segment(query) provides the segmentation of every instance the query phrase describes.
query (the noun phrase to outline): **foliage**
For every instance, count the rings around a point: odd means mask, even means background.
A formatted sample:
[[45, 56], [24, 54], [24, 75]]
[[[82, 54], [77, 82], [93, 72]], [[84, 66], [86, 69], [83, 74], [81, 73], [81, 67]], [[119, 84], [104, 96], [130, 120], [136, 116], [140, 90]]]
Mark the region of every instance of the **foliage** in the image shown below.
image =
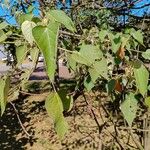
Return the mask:
[[[29, 52], [34, 59], [34, 67], [30, 70], [28, 70], [21, 74], [21, 79], [19, 83], [19, 88], [23, 88], [24, 83], [28, 80], [30, 75], [34, 70], [38, 58], [39, 50], [41, 51], [44, 57], [47, 73], [53, 90], [45, 102], [45, 106], [48, 113], [54, 122], [55, 129], [61, 139], [67, 131], [68, 126], [63, 115], [63, 111], [70, 111], [72, 100], [75, 101], [75, 94], [78, 89], [82, 94], [88, 92], [92, 92], [97, 89], [97, 87], [102, 86], [102, 92], [107, 92], [107, 96], [110, 97], [112, 102], [119, 101], [120, 106], [117, 107], [122, 111], [122, 115], [131, 127], [136, 115], [138, 107], [139, 107], [137, 97], [139, 94], [143, 103], [145, 98], [145, 105], [149, 107], [149, 97], [148, 93], [149, 79], [149, 71], [145, 64], [145, 59], [149, 59], [149, 49], [147, 50], [143, 40], [144, 38], [142, 31], [132, 28], [125, 28], [118, 32], [113, 26], [109, 25], [109, 21], [100, 24], [98, 18], [105, 13], [110, 13], [108, 10], [99, 12], [95, 10], [92, 15], [97, 18], [96, 22], [92, 23], [88, 26], [86, 26], [90, 21], [87, 13], [80, 9], [79, 12], [79, 16], [72, 15], [72, 19], [62, 10], [47, 10], [44, 17], [38, 19], [31, 14], [21, 14], [18, 18], [18, 24], [20, 24], [15, 31], [10, 25], [6, 31], [5, 29], [8, 25], [3, 22], [0, 25], [0, 42], [4, 44], [14, 43], [16, 54], [16, 64], [14, 69], [17, 69], [26, 57]], [[60, 94], [59, 85], [60, 83], [55, 78], [58, 71], [58, 58], [60, 53], [64, 53], [64, 60], [66, 60], [68, 69], [72, 70], [74, 74], [74, 78], [76, 83], [73, 94], [67, 99], [67, 93], [66, 96]], [[0, 94], [1, 107], [1, 112], [3, 113], [9, 89], [6, 77], [4, 81], [3, 77], [0, 82], [2, 87]], [[137, 54], [141, 53], [142, 59]], [[76, 17], [78, 20], [73, 21]], [[11, 35], [7, 33], [11, 31]], [[62, 39], [61, 36], [65, 36]], [[122, 97], [119, 100], [118, 97]]]

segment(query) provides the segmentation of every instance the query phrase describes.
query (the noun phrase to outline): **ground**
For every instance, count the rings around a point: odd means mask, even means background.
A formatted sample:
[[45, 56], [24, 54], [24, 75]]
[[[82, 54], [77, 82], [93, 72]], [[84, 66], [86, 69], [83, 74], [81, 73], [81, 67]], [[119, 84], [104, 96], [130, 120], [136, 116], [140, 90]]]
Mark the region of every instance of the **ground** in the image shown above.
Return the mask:
[[[96, 97], [87, 93], [85, 95], [89, 104], [88, 105], [82, 95], [76, 100], [71, 112], [65, 114], [65, 117], [69, 125], [69, 130], [63, 140], [60, 140], [55, 132], [51, 118], [48, 115], [45, 109], [44, 103], [49, 91], [49, 86], [46, 82], [46, 74], [42, 71], [44, 70], [43, 66], [39, 66], [32, 75], [30, 79], [30, 86], [28, 86], [30, 92], [37, 93], [29, 95], [24, 93], [17, 99], [13, 101], [13, 105], [14, 104], [18, 112], [19, 117], [23, 125], [26, 130], [31, 136], [26, 135], [18, 120], [16, 113], [13, 108], [11, 104], [7, 104], [6, 110], [4, 114], [0, 120], [0, 150], [65, 150], [94, 150], [125, 149], [132, 150], [137, 149], [139, 142], [143, 142], [141, 137], [143, 137], [143, 133], [141, 130], [137, 130], [137, 128], [141, 128], [142, 122], [141, 114], [137, 117], [136, 121], [133, 125], [132, 135], [128, 133], [132, 128], [128, 128], [126, 123], [121, 115], [117, 116], [118, 110], [110, 103], [109, 99], [100, 93], [96, 93]], [[66, 68], [59, 68], [62, 69], [59, 76], [64, 75], [70, 77], [67, 71], [63, 72]], [[98, 125], [95, 120], [94, 115], [95, 115], [100, 126], [98, 129]], [[110, 115], [113, 115], [113, 122], [111, 119]], [[93, 116], [93, 114], [91, 110], [95, 111]]]
[[[121, 132], [117, 135], [116, 135], [115, 130], [107, 115], [103, 112], [102, 108], [97, 109], [98, 100], [93, 103], [93, 109], [100, 125], [102, 130], [100, 135], [99, 132], [98, 127], [90, 110], [91, 108], [89, 107], [81, 96], [75, 104], [75, 106], [70, 113], [65, 115], [65, 117], [69, 125], [69, 130], [63, 140], [60, 140], [54, 130], [53, 125], [51, 118], [47, 114], [44, 104], [45, 99], [48, 93], [44, 92], [45, 93], [34, 95], [29, 95], [31, 96], [24, 95], [19, 98], [13, 102], [18, 112], [21, 121], [26, 130], [32, 137], [28, 137], [25, 133], [18, 121], [16, 114], [13, 109], [12, 105], [8, 104], [6, 110], [4, 114], [0, 120], [0, 149], [3, 150], [64, 150], [101, 150], [113, 149], [121, 143], [123, 148], [126, 149], [129, 147], [134, 150], [136, 146], [131, 137], [128, 135], [126, 130], [122, 129], [118, 132]], [[134, 139], [139, 140], [137, 134], [134, 134]], [[103, 113], [102, 119], [99, 112]], [[118, 127], [122, 127], [119, 124]], [[115, 136], [119, 136], [115, 138], [113, 137]], [[120, 140], [117, 143], [116, 140]], [[128, 144], [129, 146], [124, 145]]]

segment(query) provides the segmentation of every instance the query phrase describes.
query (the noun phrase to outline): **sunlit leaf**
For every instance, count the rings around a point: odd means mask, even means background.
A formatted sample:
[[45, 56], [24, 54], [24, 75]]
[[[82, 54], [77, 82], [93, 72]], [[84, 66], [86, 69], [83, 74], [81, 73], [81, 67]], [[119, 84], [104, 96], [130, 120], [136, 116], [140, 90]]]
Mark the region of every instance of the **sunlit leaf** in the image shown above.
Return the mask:
[[32, 45], [34, 40], [32, 33], [32, 29], [37, 25], [33, 22], [31, 21], [24, 21], [21, 26], [21, 29], [24, 36], [27, 41]]
[[49, 13], [50, 17], [56, 21], [62, 24], [69, 30], [73, 32], [76, 31], [74, 24], [71, 19], [67, 16], [65, 12], [61, 10], [51, 10]]
[[86, 79], [85, 77], [84, 84], [84, 85], [87, 90], [87, 91], [91, 91], [91, 89], [95, 86], [93, 82], [92, 81], [90, 76], [89, 75]]
[[0, 30], [0, 43], [6, 40], [7, 38], [7, 37], [3, 30]]
[[84, 64], [88, 66], [91, 66], [95, 61], [96, 60], [100, 60], [103, 56], [102, 52], [100, 50], [97, 46], [89, 45], [82, 45], [80, 51], [78, 52], [74, 52], [71, 56], [72, 59], [79, 63]]
[[148, 82], [149, 77], [149, 73], [145, 67], [144, 65], [140, 65], [142, 66], [139, 68], [134, 68], [134, 74], [136, 82], [137, 89], [139, 89], [139, 91], [143, 96], [144, 97], [147, 92]]
[[71, 54], [71, 59], [77, 62], [78, 63], [83, 64], [89, 66], [91, 65], [91, 63], [88, 59], [83, 56], [82, 55], [80, 52], [73, 52], [75, 53]]
[[145, 99], [145, 103], [150, 109], [150, 97], [146, 97]]
[[52, 119], [53, 120], [55, 129], [60, 138], [64, 138], [63, 137], [67, 131], [68, 129], [68, 125], [64, 118], [63, 113], [63, 105], [61, 100], [58, 94], [54, 92], [50, 94], [47, 98], [45, 104], [46, 109], [49, 115]]
[[0, 23], [0, 30], [3, 29], [5, 29], [8, 25], [9, 24], [5, 22], [1, 22], [3, 23]]
[[95, 82], [98, 78], [99, 77], [105, 77], [103, 78], [108, 79], [108, 71], [107, 62], [105, 58], [104, 58], [100, 61], [96, 61], [90, 69], [89, 67], [89, 72], [93, 83], [95, 83]]
[[108, 31], [106, 30], [101, 30], [99, 33], [99, 37], [101, 41], [104, 41], [105, 37], [108, 35]]
[[36, 65], [34, 63], [36, 63], [38, 59], [39, 55], [39, 49], [37, 47], [33, 47], [35, 48], [30, 49], [30, 52], [31, 58], [34, 65], [32, 66]]
[[126, 97], [124, 101], [124, 102], [121, 103], [121, 110], [123, 114], [126, 121], [128, 122], [129, 126], [132, 126], [132, 123], [134, 119], [136, 116], [137, 108], [138, 108], [137, 104], [137, 100], [135, 99], [135, 95], [132, 93], [128, 94], [130, 95], [126, 95]]
[[41, 50], [43, 54], [45, 60], [47, 73], [50, 80], [53, 81], [54, 79], [55, 72], [56, 68], [56, 64], [57, 50], [57, 43], [59, 27], [59, 23], [55, 22], [53, 22], [47, 27], [41, 26], [37, 26], [34, 28], [33, 29], [33, 36], [38, 46]]
[[88, 45], [82, 45], [80, 51], [81, 55], [85, 58], [90, 62], [92, 63], [90, 64], [94, 63], [95, 60], [99, 60], [103, 57], [103, 53], [102, 52], [99, 48], [98, 46]]
[[17, 16], [16, 17], [17, 21], [19, 24], [20, 25], [25, 21], [31, 21], [33, 17], [33, 14], [29, 13], [31, 14], [20, 14]]
[[113, 52], [116, 53], [119, 49], [121, 45], [121, 38], [119, 33], [115, 35], [114, 36], [111, 32], [109, 35], [109, 39], [111, 40], [111, 47]]
[[10, 87], [10, 78], [7, 76], [5, 76], [1, 78], [0, 81], [0, 101], [1, 111], [1, 115], [4, 113], [7, 101], [9, 89]]
[[146, 59], [150, 60], [150, 49], [147, 49], [146, 51], [142, 53], [142, 57]]
[[132, 32], [131, 33], [131, 34], [135, 40], [136, 40], [141, 44], [143, 45], [143, 35], [141, 31], [139, 29], [138, 31]]

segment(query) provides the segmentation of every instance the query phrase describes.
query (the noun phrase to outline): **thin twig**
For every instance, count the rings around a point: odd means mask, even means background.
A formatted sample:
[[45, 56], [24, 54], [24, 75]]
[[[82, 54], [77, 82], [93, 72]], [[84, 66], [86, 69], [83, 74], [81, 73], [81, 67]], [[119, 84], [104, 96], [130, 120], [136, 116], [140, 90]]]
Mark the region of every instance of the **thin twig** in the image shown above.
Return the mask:
[[81, 35], [68, 32], [60, 30], [60, 32], [59, 30], [60, 34], [68, 35], [69, 36], [73, 36], [79, 38], [81, 38]]
[[99, 133], [100, 135], [103, 128], [106, 123], [105, 123], [102, 125], [100, 125], [96, 116], [96, 113], [95, 115], [93, 108], [92, 110], [92, 105], [91, 107], [87, 100], [85, 94], [83, 92], [83, 97], [87, 105], [88, 106], [89, 106], [91, 112], [96, 123], [98, 127]]
[[21, 125], [22, 128], [25, 133], [28, 137], [29, 137], [33, 136], [29, 134], [25, 128], [21, 121], [17, 110], [15, 106], [11, 101], [10, 103], [12, 106], [14, 110], [20, 125]]
[[19, 93], [28, 95], [33, 96], [41, 95], [42, 94], [31, 93], [23, 91], [19, 91]]
[[69, 50], [59, 47], [57, 48], [60, 50], [65, 51], [71, 53], [73, 53], [73, 51]]
[[131, 136], [133, 141], [139, 150], [144, 150], [143, 146], [141, 145], [135, 137], [131, 129], [129, 132]]
[[150, 130], [146, 129], [148, 130], [144, 129], [136, 128], [124, 127], [117, 127], [118, 129], [125, 130], [136, 130], [142, 132], [150, 132]]

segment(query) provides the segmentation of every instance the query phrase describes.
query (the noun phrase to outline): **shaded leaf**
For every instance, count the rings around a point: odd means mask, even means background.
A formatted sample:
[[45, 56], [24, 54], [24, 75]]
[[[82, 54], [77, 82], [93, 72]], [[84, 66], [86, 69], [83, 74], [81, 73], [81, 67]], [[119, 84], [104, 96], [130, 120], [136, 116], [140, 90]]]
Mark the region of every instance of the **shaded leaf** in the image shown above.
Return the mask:
[[142, 66], [139, 68], [134, 68], [134, 74], [136, 82], [137, 89], [139, 89], [139, 91], [143, 96], [144, 97], [147, 92], [148, 82], [149, 77], [149, 73], [145, 67], [144, 65], [140, 65]]
[[36, 47], [34, 47], [34, 48], [30, 50], [30, 54], [32, 59], [32, 68], [29, 69], [29, 68], [24, 71], [26, 72], [22, 73], [21, 78], [21, 82], [22, 80], [21, 85], [22, 89], [26, 88], [25, 87], [25, 83], [29, 80], [30, 76], [34, 70], [36, 66], [37, 60], [38, 62], [39, 54], [39, 49]]
[[121, 110], [124, 116], [124, 117], [128, 123], [130, 127], [131, 125], [132, 127], [132, 123], [134, 119], [136, 116], [137, 108], [138, 108], [137, 104], [137, 100], [135, 99], [135, 95], [133, 93], [129, 93], [129, 95], [126, 95], [125, 101], [121, 103]]
[[109, 94], [115, 89], [116, 81], [115, 79], [111, 79], [108, 83], [107, 87], [108, 85], [108, 92]]
[[28, 50], [26, 45], [22, 45], [16, 48], [17, 65], [17, 66], [21, 65], [25, 59], [27, 54]]
[[58, 94], [62, 102], [63, 106], [63, 110], [68, 111], [70, 111], [73, 106], [73, 99], [71, 95], [68, 95], [68, 94], [67, 90], [63, 89], [62, 89], [58, 91]]

